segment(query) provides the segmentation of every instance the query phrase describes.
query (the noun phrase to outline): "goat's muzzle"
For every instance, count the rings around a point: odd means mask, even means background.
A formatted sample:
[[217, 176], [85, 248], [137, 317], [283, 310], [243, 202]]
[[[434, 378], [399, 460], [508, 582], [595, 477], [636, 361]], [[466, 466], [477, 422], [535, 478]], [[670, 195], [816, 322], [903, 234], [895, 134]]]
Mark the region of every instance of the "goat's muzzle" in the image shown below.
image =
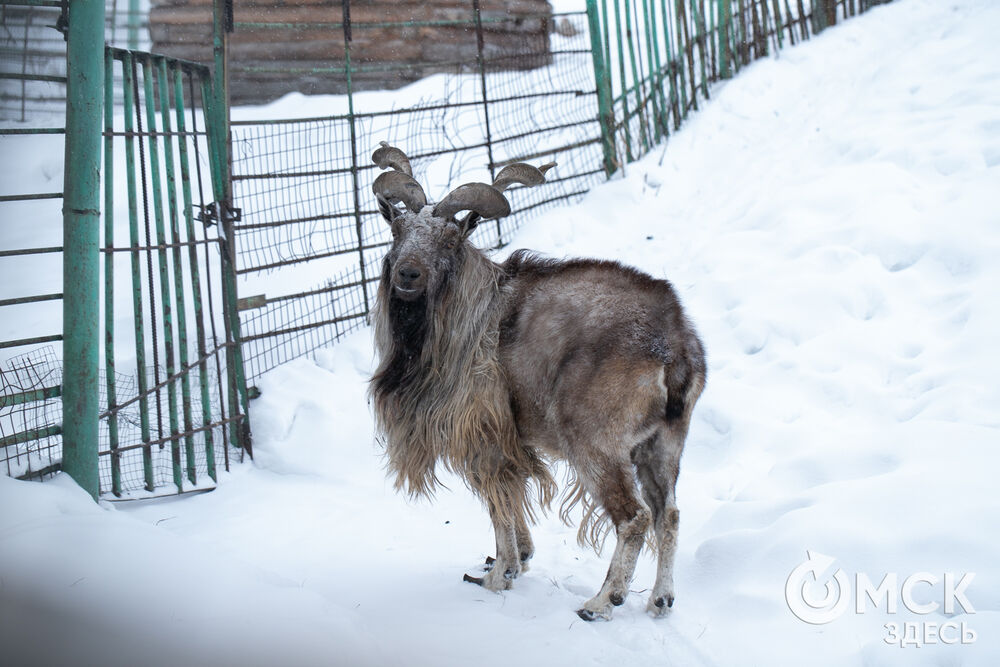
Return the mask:
[[426, 273], [416, 264], [408, 263], [397, 264], [393, 275], [392, 284], [395, 295], [399, 298], [405, 301], [412, 301], [417, 299], [422, 296], [426, 288]]

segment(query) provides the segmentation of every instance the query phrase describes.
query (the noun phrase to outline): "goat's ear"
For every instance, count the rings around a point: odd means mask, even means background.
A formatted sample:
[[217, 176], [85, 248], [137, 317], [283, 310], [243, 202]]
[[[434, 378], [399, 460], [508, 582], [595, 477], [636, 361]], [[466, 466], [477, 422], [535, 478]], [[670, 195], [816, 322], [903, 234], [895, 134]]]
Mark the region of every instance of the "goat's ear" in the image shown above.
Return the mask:
[[386, 221], [391, 224], [401, 213], [397, 208], [384, 197], [380, 194], [376, 196], [380, 213]]
[[465, 237], [469, 236], [475, 230], [482, 218], [477, 212], [471, 211], [463, 220], [459, 225]]

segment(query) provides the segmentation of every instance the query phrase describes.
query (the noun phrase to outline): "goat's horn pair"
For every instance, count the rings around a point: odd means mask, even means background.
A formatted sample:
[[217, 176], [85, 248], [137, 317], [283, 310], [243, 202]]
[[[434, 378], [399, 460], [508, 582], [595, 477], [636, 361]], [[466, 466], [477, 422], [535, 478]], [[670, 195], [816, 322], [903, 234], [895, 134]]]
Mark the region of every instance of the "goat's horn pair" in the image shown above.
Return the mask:
[[549, 163], [538, 168], [524, 163], [514, 163], [503, 168], [497, 175], [492, 186], [481, 183], [471, 183], [460, 186], [454, 190], [434, 208], [434, 215], [438, 217], [450, 218], [463, 209], [473, 211], [476, 216], [469, 215], [468, 224], [474, 224], [477, 216], [484, 219], [507, 216], [510, 212], [510, 204], [502, 192], [511, 185], [517, 183], [528, 186], [534, 186], [545, 182], [545, 172], [554, 167], [556, 163]]
[[372, 186], [373, 192], [393, 204], [401, 202], [410, 210], [417, 213], [427, 204], [426, 196], [422, 188], [412, 177], [412, 170], [409, 160], [404, 152], [382, 140], [380, 148], [372, 154], [372, 161], [382, 169], [392, 168], [393, 170], [380, 175], [375, 180]]

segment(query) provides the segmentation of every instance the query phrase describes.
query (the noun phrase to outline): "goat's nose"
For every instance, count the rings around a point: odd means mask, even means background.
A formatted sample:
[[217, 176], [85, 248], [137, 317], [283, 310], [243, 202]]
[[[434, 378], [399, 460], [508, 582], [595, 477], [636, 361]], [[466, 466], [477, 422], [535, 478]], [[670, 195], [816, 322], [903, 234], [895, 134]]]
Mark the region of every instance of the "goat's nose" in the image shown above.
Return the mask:
[[404, 282], [409, 283], [417, 281], [421, 275], [421, 271], [413, 265], [404, 265], [399, 268], [398, 271], [399, 276]]

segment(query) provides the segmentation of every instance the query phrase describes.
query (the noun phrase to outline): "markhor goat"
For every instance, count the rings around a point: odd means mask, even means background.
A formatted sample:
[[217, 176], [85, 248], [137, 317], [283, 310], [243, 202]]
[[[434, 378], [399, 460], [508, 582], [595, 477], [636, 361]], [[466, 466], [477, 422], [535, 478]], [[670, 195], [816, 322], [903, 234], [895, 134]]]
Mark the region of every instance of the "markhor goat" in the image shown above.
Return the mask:
[[517, 164], [503, 168], [492, 185], [473, 183], [460, 186], [435, 205], [428, 204], [403, 152], [383, 142], [372, 158], [384, 171], [372, 185], [379, 208], [392, 230], [393, 243], [384, 261], [373, 318], [379, 364], [370, 386], [378, 428], [397, 486], [414, 495], [431, 495], [437, 483], [437, 462], [461, 476], [488, 507], [496, 535], [496, 558], [483, 578], [465, 577], [493, 591], [509, 589], [534, 553], [527, 521], [534, 518], [530, 486], [534, 481], [542, 507], [549, 505], [557, 489], [545, 461], [567, 460], [575, 478], [560, 516], [581, 501], [585, 513], [579, 541], [600, 542], [609, 517], [617, 532], [617, 543], [603, 588], [577, 612], [582, 619], [610, 618], [614, 606], [623, 604], [647, 531], [658, 554], [657, 575], [647, 610], [661, 616], [674, 602], [672, 569], [679, 526], [674, 487], [692, 410], [703, 389], [706, 369], [703, 348], [671, 285], [615, 262], [587, 260], [555, 261], [519, 250], [497, 265], [467, 240], [478, 222], [511, 213], [504, 191], [510, 184], [538, 185], [548, 168]]

